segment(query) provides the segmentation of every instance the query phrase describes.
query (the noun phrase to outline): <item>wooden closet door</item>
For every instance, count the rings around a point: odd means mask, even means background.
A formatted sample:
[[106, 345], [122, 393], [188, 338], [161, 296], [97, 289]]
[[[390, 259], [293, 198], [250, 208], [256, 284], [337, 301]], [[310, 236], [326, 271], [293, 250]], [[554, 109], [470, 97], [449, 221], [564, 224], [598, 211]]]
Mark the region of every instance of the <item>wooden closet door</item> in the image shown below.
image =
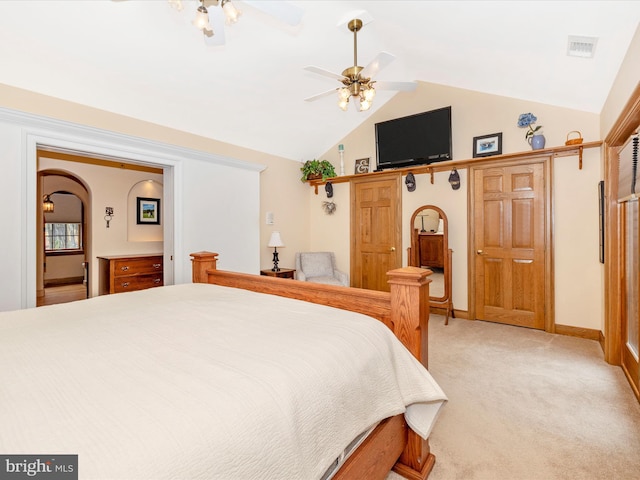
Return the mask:
[[401, 174], [384, 175], [351, 180], [351, 286], [383, 291], [389, 291], [387, 280], [387, 271], [401, 267], [402, 258], [401, 253]]
[[545, 328], [545, 187], [545, 169], [543, 163], [532, 163], [521, 165], [480, 168], [474, 169], [474, 208], [473, 212], [474, 230], [474, 276], [475, 318], [485, 320], [539, 329]]

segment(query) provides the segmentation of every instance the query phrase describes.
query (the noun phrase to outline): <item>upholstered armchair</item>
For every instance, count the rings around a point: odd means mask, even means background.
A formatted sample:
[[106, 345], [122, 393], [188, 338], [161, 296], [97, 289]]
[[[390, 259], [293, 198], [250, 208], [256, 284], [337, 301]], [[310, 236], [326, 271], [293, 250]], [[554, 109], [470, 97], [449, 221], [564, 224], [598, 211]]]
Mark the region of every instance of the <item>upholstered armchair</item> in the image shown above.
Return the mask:
[[336, 269], [335, 256], [334, 252], [299, 252], [295, 254], [296, 268], [296, 280], [335, 285], [349, 286], [349, 275]]

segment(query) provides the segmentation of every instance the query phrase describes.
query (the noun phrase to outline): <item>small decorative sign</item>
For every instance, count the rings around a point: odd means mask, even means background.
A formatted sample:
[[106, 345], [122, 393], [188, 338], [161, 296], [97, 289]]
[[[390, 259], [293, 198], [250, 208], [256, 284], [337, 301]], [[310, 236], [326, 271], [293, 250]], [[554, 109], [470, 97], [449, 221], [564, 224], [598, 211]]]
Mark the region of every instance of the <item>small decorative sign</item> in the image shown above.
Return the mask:
[[154, 198], [137, 197], [137, 224], [145, 224], [160, 225], [160, 199]]
[[360, 174], [369, 173], [370, 158], [363, 158], [361, 159], [357, 159], [355, 162], [355, 169], [354, 173], [356, 174]]

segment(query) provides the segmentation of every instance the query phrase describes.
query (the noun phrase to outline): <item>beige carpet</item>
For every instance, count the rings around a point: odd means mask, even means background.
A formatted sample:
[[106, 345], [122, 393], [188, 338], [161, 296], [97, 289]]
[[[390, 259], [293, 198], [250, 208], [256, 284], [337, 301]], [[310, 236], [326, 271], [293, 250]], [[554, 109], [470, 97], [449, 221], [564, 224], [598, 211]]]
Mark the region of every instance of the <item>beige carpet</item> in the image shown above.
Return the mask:
[[[597, 342], [486, 322], [452, 319], [445, 328], [442, 316], [432, 315], [430, 323], [429, 370], [450, 398], [431, 436], [431, 448], [436, 457], [436, 464], [429, 478], [433, 480], [501, 480], [640, 479], [640, 407], [621, 370], [604, 362], [601, 348]], [[399, 475], [391, 472], [386, 480], [401, 480]]]

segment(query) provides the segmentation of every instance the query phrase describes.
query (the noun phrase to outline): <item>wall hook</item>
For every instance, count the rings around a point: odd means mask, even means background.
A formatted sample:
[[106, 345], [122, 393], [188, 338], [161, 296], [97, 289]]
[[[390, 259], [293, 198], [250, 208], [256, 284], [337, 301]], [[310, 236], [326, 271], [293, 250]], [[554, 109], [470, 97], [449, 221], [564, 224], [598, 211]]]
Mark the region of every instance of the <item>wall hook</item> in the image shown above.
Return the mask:
[[105, 209], [105, 213], [106, 213], [104, 218], [106, 222], [106, 228], [109, 228], [110, 226], [110, 222], [112, 219], [114, 215], [114, 209], [111, 207], [106, 207]]

